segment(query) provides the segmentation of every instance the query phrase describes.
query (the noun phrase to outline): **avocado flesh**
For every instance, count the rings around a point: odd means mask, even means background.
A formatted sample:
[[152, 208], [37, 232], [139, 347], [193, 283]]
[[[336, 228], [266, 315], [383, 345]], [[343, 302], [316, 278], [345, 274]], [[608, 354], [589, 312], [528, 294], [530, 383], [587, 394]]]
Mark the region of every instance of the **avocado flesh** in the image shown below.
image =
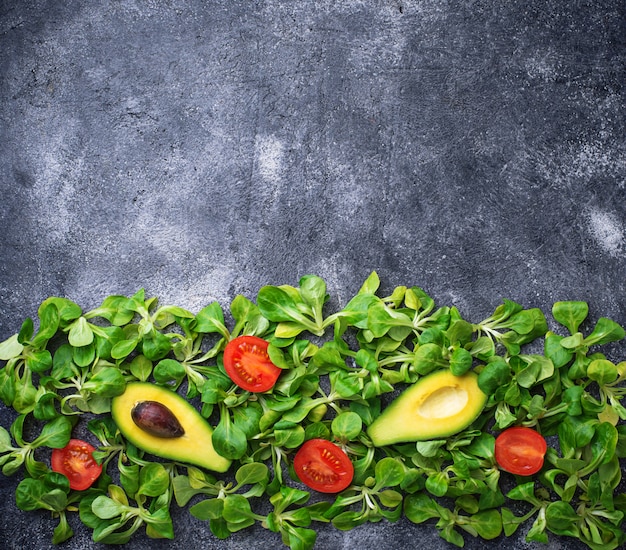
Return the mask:
[[477, 375], [471, 371], [461, 376], [455, 376], [448, 370], [441, 370], [422, 377], [394, 400], [368, 428], [368, 435], [376, 447], [397, 443], [419, 441], [444, 438], [459, 432], [471, 424], [481, 414], [488, 397], [478, 388]]
[[[111, 409], [112, 417], [124, 437], [138, 448], [161, 458], [194, 465], [218, 472], [226, 472], [230, 466], [231, 461], [219, 455], [214, 449], [212, 442], [213, 429], [194, 407], [182, 397], [171, 390], [145, 382], [132, 382], [127, 385], [124, 393], [112, 399]], [[132, 418], [131, 413], [136, 404], [146, 401], [155, 401], [167, 407], [178, 420], [185, 432], [181, 437], [165, 438], [152, 435], [136, 425]]]

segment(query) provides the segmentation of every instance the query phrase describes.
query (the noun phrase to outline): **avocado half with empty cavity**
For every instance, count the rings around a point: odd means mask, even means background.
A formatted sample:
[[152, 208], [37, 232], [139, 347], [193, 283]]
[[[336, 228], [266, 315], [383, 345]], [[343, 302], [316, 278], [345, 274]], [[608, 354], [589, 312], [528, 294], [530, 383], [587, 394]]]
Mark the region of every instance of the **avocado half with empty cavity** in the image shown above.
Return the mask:
[[124, 393], [112, 399], [111, 409], [112, 417], [124, 437], [138, 448], [159, 457], [202, 467], [217, 472], [226, 472], [232, 462], [218, 454], [213, 447], [212, 439], [213, 429], [210, 425], [193, 406], [180, 395], [169, 389], [145, 382], [132, 382], [127, 385]]
[[459, 432], [468, 426], [480, 415], [487, 401], [487, 397], [478, 386], [476, 373], [469, 372], [461, 376], [455, 376], [448, 370], [441, 370], [422, 377], [394, 400], [368, 428], [368, 435], [376, 447], [397, 443], [441, 439]]

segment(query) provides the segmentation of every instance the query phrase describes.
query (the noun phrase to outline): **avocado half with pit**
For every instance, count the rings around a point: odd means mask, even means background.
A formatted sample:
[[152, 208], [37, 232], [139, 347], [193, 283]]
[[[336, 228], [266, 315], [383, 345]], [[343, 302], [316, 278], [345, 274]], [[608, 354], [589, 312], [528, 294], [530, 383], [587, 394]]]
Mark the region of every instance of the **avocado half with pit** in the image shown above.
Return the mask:
[[[218, 472], [226, 472], [232, 462], [215, 452], [212, 441], [213, 428], [188, 401], [174, 391], [146, 382], [132, 382], [127, 385], [124, 393], [112, 399], [111, 409], [112, 417], [124, 437], [138, 448], [161, 458], [194, 465]], [[164, 419], [176, 424], [178, 430], [167, 432], [167, 428], [158, 435], [151, 427], [154, 423], [146, 422], [144, 427], [140, 427], [141, 422], [137, 423], [137, 411], [151, 408], [157, 412], [156, 416], [163, 416], [163, 406], [174, 418]]]
[[368, 435], [376, 447], [397, 443], [441, 439], [459, 432], [468, 426], [480, 415], [487, 401], [487, 397], [478, 386], [476, 373], [469, 372], [461, 376], [455, 376], [448, 370], [442, 370], [427, 375], [421, 378], [396, 398], [368, 428]]

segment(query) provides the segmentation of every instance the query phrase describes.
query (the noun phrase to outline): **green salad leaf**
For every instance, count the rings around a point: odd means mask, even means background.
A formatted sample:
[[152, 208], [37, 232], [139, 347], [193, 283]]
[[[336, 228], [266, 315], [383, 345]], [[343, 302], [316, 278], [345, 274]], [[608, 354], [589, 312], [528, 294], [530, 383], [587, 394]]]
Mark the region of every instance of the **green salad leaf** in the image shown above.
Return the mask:
[[[419, 286], [396, 286], [388, 296], [380, 295], [380, 279], [374, 271], [345, 305], [330, 312], [331, 298], [323, 278], [305, 274], [296, 285], [263, 285], [255, 300], [237, 294], [227, 308], [212, 301], [195, 314], [177, 305], [161, 305], [141, 289], [132, 296], [111, 295], [89, 312], [66, 298], [50, 297], [40, 304], [36, 317], [23, 320], [15, 333], [0, 344], [0, 401], [15, 412], [15, 421], [0, 430], [0, 467], [5, 476], [21, 475], [14, 497], [19, 510], [47, 510], [57, 522], [51, 540], [59, 544], [74, 535], [68, 519], [76, 513], [96, 543], [125, 544], [139, 529], [149, 538], [175, 538], [172, 506], [185, 508], [219, 540], [257, 524], [275, 534], [286, 547], [298, 550], [314, 549], [320, 523], [345, 531], [368, 523], [405, 521], [431, 525], [447, 543], [461, 547], [468, 536], [490, 541], [523, 530], [527, 542], [547, 543], [556, 538], [575, 539], [594, 549], [616, 549], [625, 545], [626, 494], [618, 494], [626, 455], [626, 362], [604, 354], [626, 336], [621, 325], [602, 316], [593, 324], [586, 301], [559, 301], [548, 312], [505, 299], [483, 321], [471, 322], [453, 305], [440, 306]], [[230, 471], [220, 475], [191, 465], [156, 458], [126, 440], [110, 416], [110, 404], [134, 380], [167, 387], [184, 395], [214, 428], [212, 441], [217, 453], [233, 461]], [[461, 432], [428, 440], [375, 447], [366, 431], [398, 394], [427, 374], [446, 369], [457, 377], [473, 371], [487, 402], [479, 417]], [[351, 484], [339, 493], [317, 493], [299, 481], [293, 458], [305, 441], [327, 439], [345, 452], [355, 469]], [[271, 390], [255, 394], [235, 386], [225, 371], [223, 358], [226, 343], [242, 334], [267, 340], [269, 358], [282, 372]], [[103, 465], [103, 473], [92, 487], [84, 491], [71, 490], [67, 478], [49, 468], [51, 450], [66, 446], [78, 422], [85, 426], [98, 445], [93, 457]], [[530, 479], [510, 474], [498, 465], [495, 436], [510, 426], [532, 427], [549, 442], [542, 469]]]

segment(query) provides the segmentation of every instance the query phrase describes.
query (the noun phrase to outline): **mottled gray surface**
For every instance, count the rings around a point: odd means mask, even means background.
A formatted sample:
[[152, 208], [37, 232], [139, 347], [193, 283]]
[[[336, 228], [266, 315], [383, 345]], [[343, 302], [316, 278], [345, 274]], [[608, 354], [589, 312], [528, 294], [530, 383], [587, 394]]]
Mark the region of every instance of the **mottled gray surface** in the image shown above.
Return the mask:
[[[326, 279], [333, 305], [344, 303], [375, 268], [386, 291], [399, 284], [421, 286], [442, 305], [456, 305], [467, 318], [479, 321], [505, 297], [547, 310], [556, 299], [588, 300], [592, 317], [606, 316], [626, 325], [626, 122], [625, 118], [626, 10], [623, 0], [562, 1], [329, 0], [314, 2], [219, 0], [125, 0], [94, 2], [43, 0], [0, 0], [0, 341], [12, 335], [47, 295], [68, 296], [86, 309], [97, 306], [107, 294], [133, 294], [140, 286], [163, 301], [196, 311], [215, 299], [226, 305], [239, 292], [253, 299], [262, 284], [296, 284], [301, 275], [315, 273]], [[368, 525], [347, 533], [320, 527], [318, 548], [446, 548], [434, 528], [403, 523]], [[220, 542], [185, 511], [176, 514], [175, 543], [136, 537], [128, 548], [277, 548], [279, 540], [259, 527]], [[1, 478], [0, 539], [6, 549], [48, 548], [53, 524], [45, 514], [18, 512], [11, 496], [19, 478]], [[467, 548], [532, 548], [519, 537], [487, 543], [468, 539]], [[88, 531], [78, 529], [67, 549], [93, 548]], [[555, 539], [548, 548], [574, 548], [569, 542]], [[0, 405], [3, 426], [12, 413]]]

